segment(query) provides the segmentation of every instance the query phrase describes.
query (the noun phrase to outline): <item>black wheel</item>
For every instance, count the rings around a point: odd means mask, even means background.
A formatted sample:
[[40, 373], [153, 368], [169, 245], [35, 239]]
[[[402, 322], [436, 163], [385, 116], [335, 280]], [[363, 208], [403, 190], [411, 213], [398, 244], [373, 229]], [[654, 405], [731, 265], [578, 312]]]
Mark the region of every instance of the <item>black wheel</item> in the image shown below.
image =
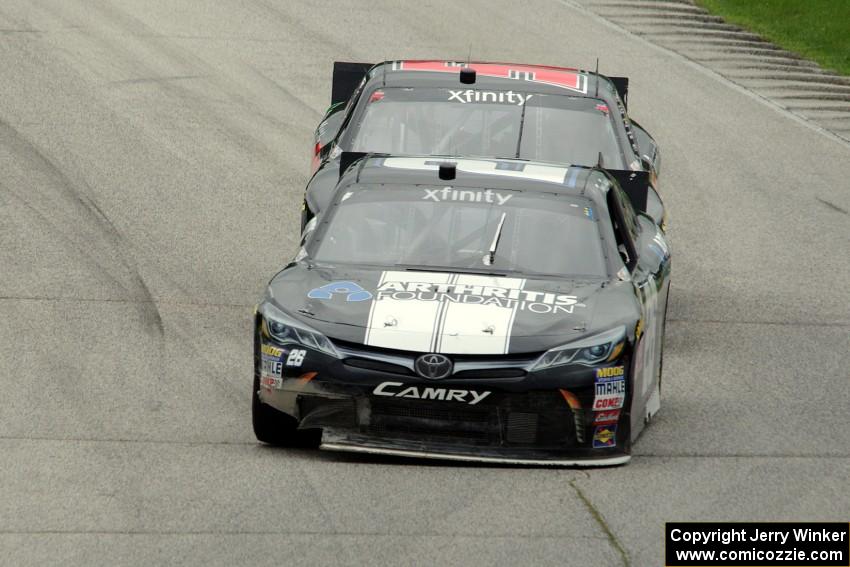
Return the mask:
[[253, 428], [256, 438], [262, 442], [275, 445], [291, 445], [297, 433], [297, 420], [263, 403], [258, 396], [259, 380], [255, 375], [252, 396], [252, 418]]

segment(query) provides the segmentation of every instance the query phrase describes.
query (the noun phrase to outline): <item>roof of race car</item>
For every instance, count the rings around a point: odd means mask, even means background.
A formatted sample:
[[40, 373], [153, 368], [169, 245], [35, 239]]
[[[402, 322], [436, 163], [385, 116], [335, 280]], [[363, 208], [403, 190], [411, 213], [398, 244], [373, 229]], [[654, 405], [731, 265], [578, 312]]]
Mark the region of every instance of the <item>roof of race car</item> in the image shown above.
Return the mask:
[[[588, 176], [595, 169], [582, 166], [568, 166], [509, 159], [466, 158], [423, 156], [400, 156], [370, 155], [347, 169], [340, 180], [339, 186], [353, 183], [368, 184], [409, 184], [464, 186], [468, 187], [513, 190], [537, 190], [576, 195], [585, 195]], [[438, 173], [441, 164], [455, 164], [456, 176], [453, 180], [440, 180]]]
[[[606, 99], [616, 97], [616, 89], [606, 76], [583, 70], [561, 67], [509, 63], [477, 62], [461, 63], [453, 61], [431, 60], [399, 60], [380, 63], [372, 68], [369, 75], [370, 82], [381, 81], [384, 86], [425, 87], [451, 87], [485, 89], [519, 89], [536, 93], [587, 96], [595, 96]], [[476, 70], [476, 80], [473, 85], [460, 84], [459, 74], [462, 67]], [[599, 87], [598, 96], [596, 91], [597, 81]]]

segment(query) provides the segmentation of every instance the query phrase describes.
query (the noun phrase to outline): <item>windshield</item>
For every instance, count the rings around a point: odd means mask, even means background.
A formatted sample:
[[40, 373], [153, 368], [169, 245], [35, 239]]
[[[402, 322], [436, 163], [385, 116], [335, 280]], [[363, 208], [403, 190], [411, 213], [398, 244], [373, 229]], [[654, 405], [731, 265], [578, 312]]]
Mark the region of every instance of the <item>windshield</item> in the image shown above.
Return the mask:
[[349, 263], [396, 267], [449, 269], [455, 271], [533, 274], [553, 276], [606, 276], [607, 272], [594, 207], [590, 200], [549, 193], [454, 187], [396, 186], [360, 186], [350, 187], [340, 198], [327, 225], [311, 242], [315, 262], [332, 264]]
[[352, 151], [412, 155], [456, 155], [513, 158], [591, 166], [596, 165], [601, 152], [606, 167], [624, 169], [624, 157], [619, 147], [609, 109], [602, 100], [589, 97], [465, 89], [419, 88], [385, 88], [373, 91], [348, 134]]

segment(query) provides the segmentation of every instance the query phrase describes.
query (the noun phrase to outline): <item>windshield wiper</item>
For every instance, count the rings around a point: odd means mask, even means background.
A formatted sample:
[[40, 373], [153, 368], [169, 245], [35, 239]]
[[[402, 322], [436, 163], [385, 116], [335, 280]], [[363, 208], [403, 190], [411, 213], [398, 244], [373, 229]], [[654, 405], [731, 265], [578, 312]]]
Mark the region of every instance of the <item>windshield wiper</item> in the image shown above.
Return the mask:
[[484, 263], [488, 266], [492, 265], [495, 259], [495, 256], [501, 235], [503, 226], [506, 218], [506, 212], [503, 212], [495, 233], [493, 240], [489, 249], [488, 254], [484, 259]]
[[516, 158], [519, 158], [521, 150], [522, 137], [523, 133], [524, 123], [526, 108], [526, 104], [523, 104], [522, 106], [520, 126], [519, 127], [518, 140], [516, 154]]
[[411, 265], [401, 263], [403, 264], [395, 264], [396, 267], [402, 267], [405, 271], [426, 272], [455, 273], [460, 274], [464, 273], [478, 275], [497, 276], [506, 277], [508, 273], [503, 273], [491, 272], [483, 269], [462, 267], [446, 267], [423, 265]]

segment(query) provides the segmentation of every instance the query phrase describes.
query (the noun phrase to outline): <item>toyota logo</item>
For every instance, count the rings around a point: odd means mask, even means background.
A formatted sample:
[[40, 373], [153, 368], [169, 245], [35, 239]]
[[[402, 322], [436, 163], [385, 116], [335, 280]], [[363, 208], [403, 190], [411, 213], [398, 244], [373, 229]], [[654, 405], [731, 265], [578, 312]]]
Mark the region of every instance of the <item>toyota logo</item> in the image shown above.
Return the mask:
[[424, 378], [432, 380], [436, 380], [444, 378], [448, 376], [452, 373], [453, 367], [451, 360], [447, 357], [441, 354], [426, 354], [417, 358], [415, 362], [415, 369], [418, 375]]

